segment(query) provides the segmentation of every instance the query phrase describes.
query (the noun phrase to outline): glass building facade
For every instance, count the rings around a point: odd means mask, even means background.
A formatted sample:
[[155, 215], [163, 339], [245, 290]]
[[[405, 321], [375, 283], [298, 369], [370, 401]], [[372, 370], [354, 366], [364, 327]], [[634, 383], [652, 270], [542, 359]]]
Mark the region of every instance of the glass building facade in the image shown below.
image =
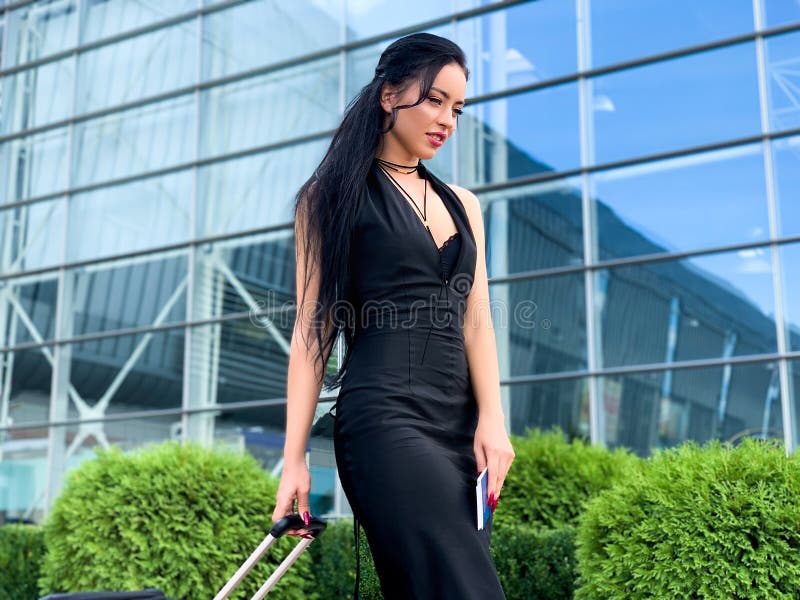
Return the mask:
[[[483, 204], [493, 314], [501, 369], [502, 399], [511, 433], [557, 425], [569, 434], [644, 454], [688, 440], [777, 437], [793, 452], [799, 436], [800, 342], [800, 4], [793, 0], [548, 0], [518, 1], [458, 0], [391, 2], [384, 0], [172, 0], [160, 3], [129, 0], [0, 0], [0, 519], [42, 520], [69, 469], [108, 444], [133, 449], [170, 438], [225, 444], [251, 452], [274, 474], [281, 470], [289, 341], [294, 320], [293, 195], [318, 163], [349, 100], [370, 79], [381, 51], [399, 35], [426, 30], [454, 39], [466, 50], [471, 71], [466, 108], [456, 136], [429, 165], [442, 178], [473, 189]], [[314, 513], [335, 516], [349, 513], [337, 480], [330, 433], [319, 426], [309, 441]], [[317, 415], [327, 412], [334, 397], [323, 396]]]

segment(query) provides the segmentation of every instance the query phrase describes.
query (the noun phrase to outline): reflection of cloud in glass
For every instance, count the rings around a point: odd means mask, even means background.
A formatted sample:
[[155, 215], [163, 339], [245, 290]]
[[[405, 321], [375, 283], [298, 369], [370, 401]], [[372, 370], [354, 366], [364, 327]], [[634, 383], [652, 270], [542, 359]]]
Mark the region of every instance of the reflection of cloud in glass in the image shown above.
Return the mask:
[[593, 109], [596, 111], [611, 112], [615, 112], [616, 108], [612, 100], [608, 96], [604, 95], [595, 95], [594, 100]]
[[737, 253], [742, 260], [737, 269], [738, 273], [745, 274], [756, 274], [771, 273], [771, 265], [765, 257], [765, 250], [761, 248], [749, 249], [741, 250]]
[[[511, 75], [519, 73], [532, 72], [536, 70], [536, 67], [518, 50], [514, 48], [508, 48], [506, 52], [506, 72]], [[534, 79], [538, 81], [539, 77]]]

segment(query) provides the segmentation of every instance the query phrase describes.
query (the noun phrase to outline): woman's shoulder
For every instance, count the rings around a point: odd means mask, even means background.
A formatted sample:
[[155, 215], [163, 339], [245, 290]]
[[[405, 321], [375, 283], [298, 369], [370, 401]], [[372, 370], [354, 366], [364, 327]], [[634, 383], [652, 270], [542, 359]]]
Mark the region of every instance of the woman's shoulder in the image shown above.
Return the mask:
[[469, 190], [461, 186], [454, 184], [447, 184], [461, 202], [471, 222], [474, 226], [476, 222], [475, 219], [483, 218], [482, 217], [480, 202], [476, 195]]

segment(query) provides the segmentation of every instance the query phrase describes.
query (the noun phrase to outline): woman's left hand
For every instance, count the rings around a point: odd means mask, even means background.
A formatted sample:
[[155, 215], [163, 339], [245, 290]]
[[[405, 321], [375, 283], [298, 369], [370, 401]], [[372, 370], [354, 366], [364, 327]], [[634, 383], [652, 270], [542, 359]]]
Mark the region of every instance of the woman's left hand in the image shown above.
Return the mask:
[[515, 453], [505, 428], [503, 414], [499, 414], [479, 416], [474, 438], [474, 449], [479, 475], [488, 464], [488, 483], [489, 505], [494, 513], [505, 478], [515, 457]]

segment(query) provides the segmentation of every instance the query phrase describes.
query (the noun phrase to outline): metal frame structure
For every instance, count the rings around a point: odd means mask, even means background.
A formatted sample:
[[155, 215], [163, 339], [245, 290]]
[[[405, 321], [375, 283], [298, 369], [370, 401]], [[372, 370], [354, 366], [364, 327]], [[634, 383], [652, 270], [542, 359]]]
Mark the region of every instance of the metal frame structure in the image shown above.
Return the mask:
[[[583, 226], [583, 263], [492, 277], [489, 284], [502, 296], [510, 283], [568, 274], [583, 274], [587, 330], [587, 370], [511, 377], [509, 367], [510, 342], [507, 331], [498, 335], [504, 410], [509, 419], [510, 386], [585, 378], [588, 383], [591, 440], [604, 443], [603, 377], [665, 371], [662, 398], [670, 397], [672, 373], [679, 370], [703, 367], [723, 367], [718, 410], [724, 417], [731, 367], [743, 364], [775, 363], [779, 368], [765, 398], [762, 430], [766, 432], [773, 401], [780, 395], [785, 448], [792, 453], [798, 443], [789, 362], [800, 359], [800, 351], [791, 351], [786, 326], [780, 249], [800, 240], [800, 235], [781, 236], [773, 170], [772, 144], [777, 140], [800, 135], [800, 128], [771, 131], [769, 124], [769, 80], [773, 76], [787, 91], [793, 65], [783, 65], [773, 73], [767, 69], [765, 38], [800, 30], [800, 23], [765, 29], [763, 0], [753, 0], [754, 28], [749, 33], [596, 68], [592, 65], [590, 12], [591, 0], [576, 0], [578, 72], [509, 89], [499, 81], [499, 91], [470, 98], [468, 104], [489, 106], [493, 120], [504, 122], [503, 105], [489, 102], [566, 83], [577, 83], [579, 103], [580, 166], [574, 169], [536, 174], [498, 183], [482, 183], [471, 188], [479, 194], [580, 177]], [[0, 323], [12, 322], [8, 339], [0, 328], [0, 461], [6, 432], [48, 427], [48, 483], [41, 496], [45, 510], [60, 489], [67, 458], [90, 436], [103, 445], [108, 444], [103, 426], [107, 423], [137, 418], [174, 416], [179, 424], [176, 435], [206, 443], [213, 441], [215, 417], [222, 411], [282, 405], [285, 397], [222, 405], [215, 404], [219, 335], [197, 336], [197, 326], [221, 327], [224, 323], [258, 317], [278, 347], [288, 355], [290, 343], [272, 323], [274, 311], [262, 308], [221, 256], [223, 246], [264, 234], [291, 235], [292, 222], [213, 236], [197, 237], [199, 168], [329, 138], [334, 132], [327, 130], [200, 159], [200, 138], [196, 136], [195, 159], [168, 167], [83, 185], [74, 185], [72, 165], [76, 126], [88, 121], [180, 97], [192, 97], [195, 109], [195, 131], [199, 131], [203, 91], [338, 55], [340, 70], [339, 112], [345, 109], [347, 82], [346, 55], [351, 51], [416, 31], [460, 22], [482, 15], [489, 15], [497, 59], [502, 46], [504, 10], [531, 0], [511, 0], [492, 3], [367, 38], [349, 42], [224, 77], [203, 80], [201, 60], [196, 63], [195, 84], [77, 115], [78, 74], [72, 79], [70, 117], [31, 128], [19, 122], [12, 132], [0, 136], [0, 144], [26, 143], [35, 135], [58, 130], [67, 130], [67, 182], [64, 189], [0, 204], [0, 211], [18, 217], [6, 220], [7, 228], [20, 227], [33, 205], [50, 201], [65, 208], [62, 257], [67, 257], [70, 199], [80, 194], [185, 171], [192, 171], [192, 203], [188, 217], [192, 240], [24, 271], [19, 268], [32, 240], [20, 240], [14, 263], [0, 265]], [[599, 346], [601, 335], [596, 303], [604, 288], [603, 273], [612, 268], [691, 258], [754, 248], [769, 248], [776, 305], [777, 353], [734, 356], [735, 334], [729, 338], [722, 357], [674, 362], [679, 300], [673, 297], [666, 362], [619, 367], [604, 367]], [[591, 174], [607, 170], [754, 144], [761, 143], [764, 149], [769, 225], [769, 240], [722, 245], [690, 251], [601, 260], [598, 249], [596, 204]], [[756, 43], [761, 129], [757, 135], [604, 163], [595, 162], [592, 87], [597, 76], [750, 42]], [[149, 326], [75, 336], [71, 317], [77, 271], [158, 259], [171, 254], [187, 257], [188, 272]], [[184, 375], [181, 407], [107, 415], [111, 399], [156, 332], [184, 331]], [[134, 335], [143, 335], [105, 393], [94, 403], [82, 398], [70, 382], [71, 350], [74, 343]], [[202, 54], [204, 16], [243, 4], [246, 0], [228, 0], [207, 7], [199, 0], [197, 9], [90, 43], [79, 44], [86, 19], [84, 0], [75, 0], [78, 16], [76, 47], [0, 70], [0, 77], [36, 73], [35, 67], [71, 58], [75, 65], [80, 54], [180, 24], [195, 24], [198, 58]], [[39, 349], [52, 367], [51, 396], [47, 422], [9, 424], [10, 379], [15, 351]], [[15, 295], [15, 287], [43, 276], [55, 276], [58, 290], [55, 336], [49, 340], [40, 332]], [[227, 282], [251, 311], [219, 316], [221, 280]], [[185, 321], [166, 323], [168, 311], [185, 295]], [[507, 256], [490, 250], [491, 272], [508, 273]], [[194, 299], [198, 288], [217, 290], [211, 302], [198, 306]], [[15, 344], [17, 318], [34, 341]], [[489, 236], [493, 244], [503, 245], [507, 232], [495, 225]], [[36, 3], [26, 0], [0, 8], [0, 16]], [[504, 223], [503, 202], [492, 206], [492, 223]], [[337, 477], [334, 514], [343, 514], [343, 497]], [[198, 357], [212, 369], [201, 374], [192, 373], [192, 361]], [[9, 257], [12, 229], [2, 232], [3, 256]], [[66, 426], [78, 426], [78, 433], [67, 446]], [[326, 411], [332, 397], [324, 397], [316, 416]], [[457, 176], [460, 162], [456, 145], [452, 169]], [[499, 156], [494, 168], [503, 169], [507, 160]], [[69, 418], [69, 403], [78, 411], [78, 418]], [[341, 39], [346, 40], [343, 17]]]

